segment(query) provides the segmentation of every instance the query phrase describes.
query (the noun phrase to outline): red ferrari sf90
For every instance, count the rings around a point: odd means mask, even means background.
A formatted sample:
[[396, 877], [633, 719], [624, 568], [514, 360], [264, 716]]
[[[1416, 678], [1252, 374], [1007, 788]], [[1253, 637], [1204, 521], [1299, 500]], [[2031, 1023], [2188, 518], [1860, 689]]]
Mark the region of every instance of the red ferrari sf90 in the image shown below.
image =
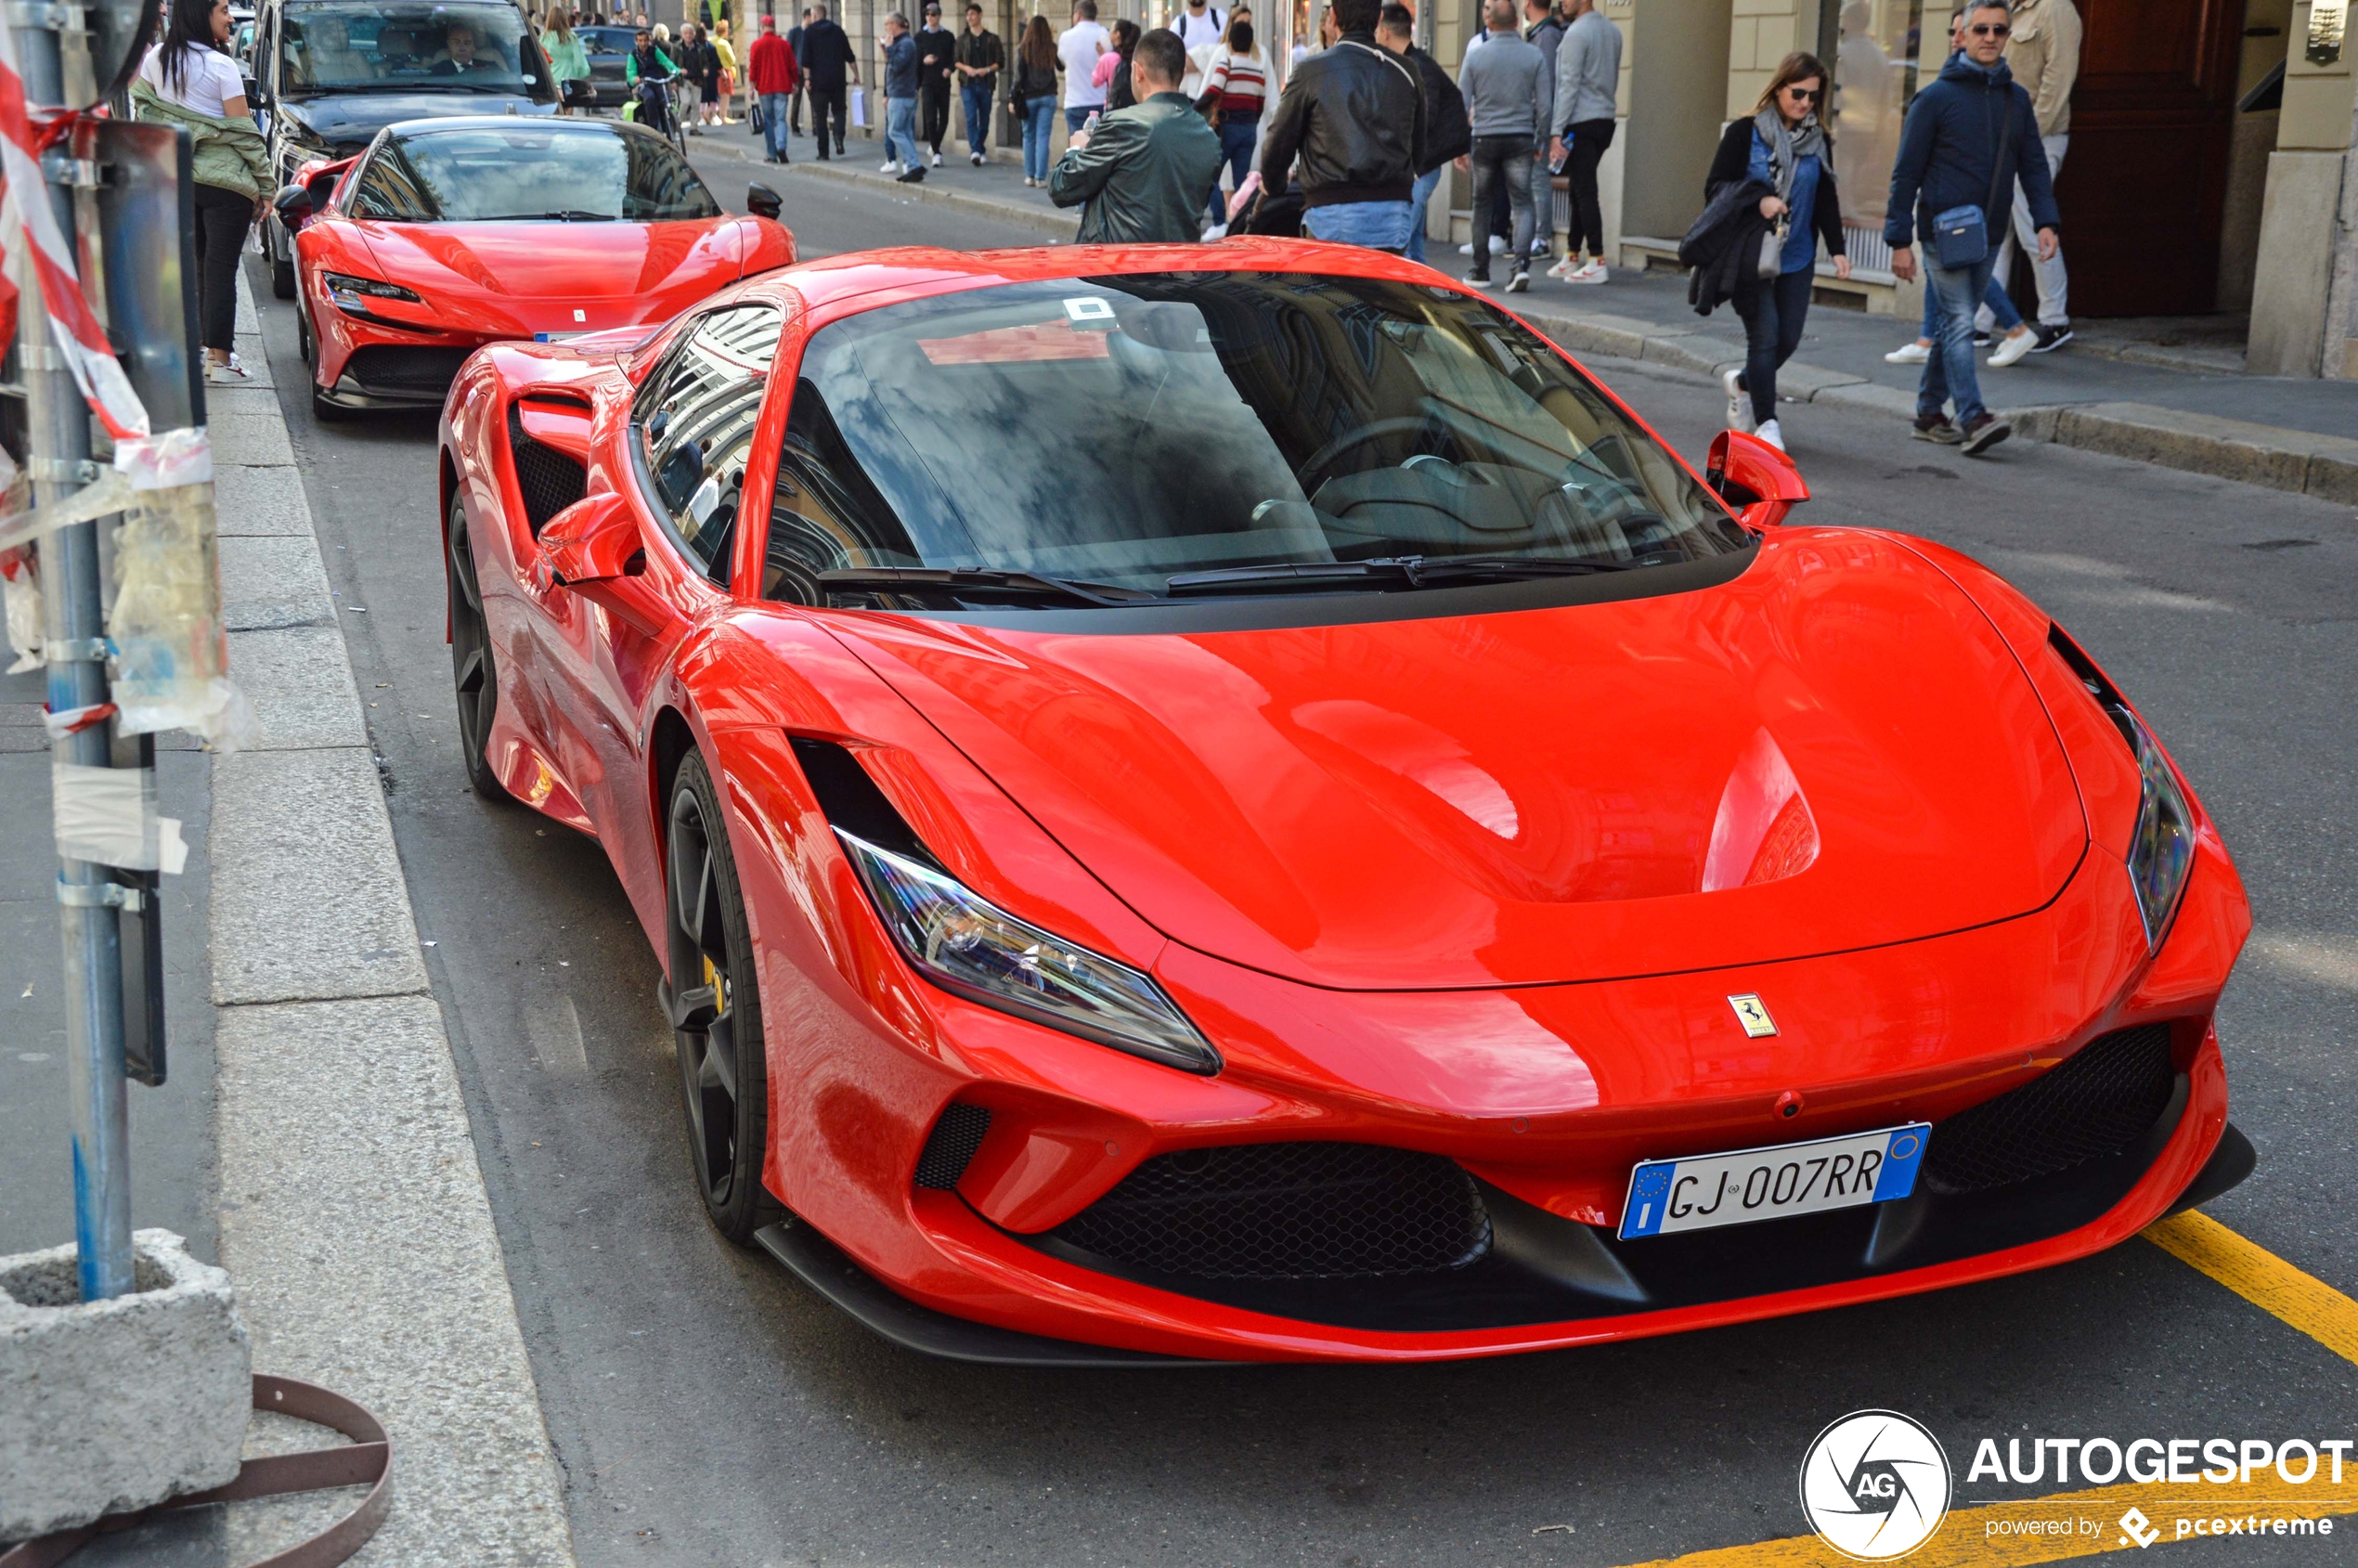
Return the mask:
[[295, 239], [299, 348], [313, 370], [313, 408], [328, 420], [362, 408], [439, 408], [459, 367], [476, 347], [492, 341], [547, 341], [667, 320], [723, 286], [795, 261], [794, 239], [779, 223], [780, 199], [765, 186], [750, 188], [751, 217], [730, 217], [689, 164], [662, 136], [619, 122], [507, 117], [414, 120], [388, 126], [358, 158], [308, 167], [275, 203]]
[[1921, 538], [1790, 520], [1806, 489], [1781, 453], [1729, 435], [1700, 477], [1590, 376], [1509, 314], [1419, 267], [1363, 250], [1261, 240], [1169, 248], [866, 253], [786, 269], [725, 291], [656, 333], [487, 347], [462, 370], [444, 411], [440, 462], [458, 706], [473, 780], [599, 838], [664, 962], [693, 1173], [712, 1220], [900, 1342], [976, 1359], [1111, 1366], [1168, 1358], [1409, 1360], [1537, 1350], [1898, 1296], [2079, 1258], [2242, 1179], [2212, 1012], [2249, 923], [2240, 881], [2209, 818], [2136, 709], [2066, 631], [1989, 570]]

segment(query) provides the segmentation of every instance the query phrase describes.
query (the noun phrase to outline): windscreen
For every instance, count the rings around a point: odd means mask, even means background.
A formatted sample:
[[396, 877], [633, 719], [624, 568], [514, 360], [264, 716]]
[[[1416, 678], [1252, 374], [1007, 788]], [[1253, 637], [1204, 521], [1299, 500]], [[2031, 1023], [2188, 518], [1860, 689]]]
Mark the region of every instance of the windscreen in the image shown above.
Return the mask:
[[630, 28], [592, 26], [576, 29], [576, 34], [582, 42], [586, 50], [591, 54], [628, 55], [634, 47], [635, 32]]
[[373, 90], [486, 92], [549, 99], [554, 96], [546, 67], [517, 7], [506, 5], [407, 5], [299, 4], [287, 6], [281, 21], [282, 85], [292, 96]]
[[1608, 571], [1689, 561], [1744, 549], [1749, 538], [1683, 468], [1548, 344], [1488, 304], [1437, 287], [1328, 276], [1211, 271], [988, 287], [885, 306], [827, 325], [807, 344], [792, 405], [764, 582], [774, 597], [810, 599], [818, 572], [858, 567], [952, 567], [1043, 574], [1162, 595], [1174, 577], [1241, 568], [1361, 563], [1532, 564], [1527, 576], [1573, 561]]
[[390, 140], [375, 153], [358, 186], [355, 205], [357, 215], [392, 221], [447, 222], [540, 219], [664, 221], [717, 218], [723, 211], [688, 163], [663, 138], [593, 123], [577, 127], [519, 120], [512, 124], [426, 130]]

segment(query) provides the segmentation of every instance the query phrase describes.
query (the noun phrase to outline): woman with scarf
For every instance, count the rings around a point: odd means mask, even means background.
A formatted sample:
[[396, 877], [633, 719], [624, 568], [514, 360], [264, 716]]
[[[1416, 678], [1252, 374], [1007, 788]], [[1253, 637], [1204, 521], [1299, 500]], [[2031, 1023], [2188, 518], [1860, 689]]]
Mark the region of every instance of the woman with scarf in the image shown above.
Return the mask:
[[1775, 371], [1794, 354], [1803, 336], [1821, 238], [1833, 259], [1835, 278], [1847, 279], [1851, 270], [1845, 248], [1830, 143], [1818, 120], [1831, 75], [1816, 57], [1797, 52], [1784, 58], [1752, 118], [1727, 126], [1706, 181], [1706, 199], [1730, 182], [1754, 181], [1773, 190], [1760, 199], [1760, 210], [1777, 237], [1776, 276], [1762, 277], [1756, 265], [1743, 267], [1732, 302], [1747, 330], [1747, 357], [1744, 367], [1725, 372], [1729, 428], [1753, 433], [1782, 450], [1784, 444], [1777, 415]]

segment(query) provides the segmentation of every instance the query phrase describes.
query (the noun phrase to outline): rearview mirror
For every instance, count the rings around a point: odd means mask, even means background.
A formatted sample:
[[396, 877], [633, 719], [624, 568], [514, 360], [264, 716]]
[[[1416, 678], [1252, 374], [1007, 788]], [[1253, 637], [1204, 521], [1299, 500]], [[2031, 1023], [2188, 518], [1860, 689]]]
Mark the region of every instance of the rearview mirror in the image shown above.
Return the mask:
[[643, 564], [643, 539], [628, 500], [617, 493], [604, 492], [588, 497], [551, 520], [539, 540], [540, 553], [555, 585], [575, 588], [626, 577], [635, 557]]
[[748, 210], [753, 215], [775, 221], [780, 219], [783, 208], [782, 198], [774, 189], [759, 182], [755, 182], [748, 185], [747, 197]]
[[315, 211], [312, 193], [304, 183], [290, 183], [281, 188], [273, 201], [273, 206], [282, 223], [291, 233], [298, 230]]
[[1783, 450], [1749, 434], [1725, 430], [1716, 437], [1710, 449], [1705, 474], [1706, 482], [1748, 526], [1764, 527], [1781, 524], [1794, 506], [1809, 499], [1809, 490], [1798, 468]]

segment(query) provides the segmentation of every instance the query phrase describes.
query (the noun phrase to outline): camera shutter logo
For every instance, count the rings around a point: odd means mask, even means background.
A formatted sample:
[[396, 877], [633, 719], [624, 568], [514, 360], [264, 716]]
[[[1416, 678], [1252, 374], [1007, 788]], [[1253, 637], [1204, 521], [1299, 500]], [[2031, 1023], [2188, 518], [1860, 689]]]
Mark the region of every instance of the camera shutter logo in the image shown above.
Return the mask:
[[1942, 1523], [1951, 1500], [1952, 1476], [1945, 1453], [1930, 1431], [1910, 1418], [1888, 1410], [1864, 1410], [1841, 1418], [1825, 1428], [1809, 1445], [1801, 1469], [1800, 1494], [1803, 1513], [1820, 1538], [1841, 1554], [1859, 1561], [1883, 1562], [1903, 1557], [1928, 1540]]

